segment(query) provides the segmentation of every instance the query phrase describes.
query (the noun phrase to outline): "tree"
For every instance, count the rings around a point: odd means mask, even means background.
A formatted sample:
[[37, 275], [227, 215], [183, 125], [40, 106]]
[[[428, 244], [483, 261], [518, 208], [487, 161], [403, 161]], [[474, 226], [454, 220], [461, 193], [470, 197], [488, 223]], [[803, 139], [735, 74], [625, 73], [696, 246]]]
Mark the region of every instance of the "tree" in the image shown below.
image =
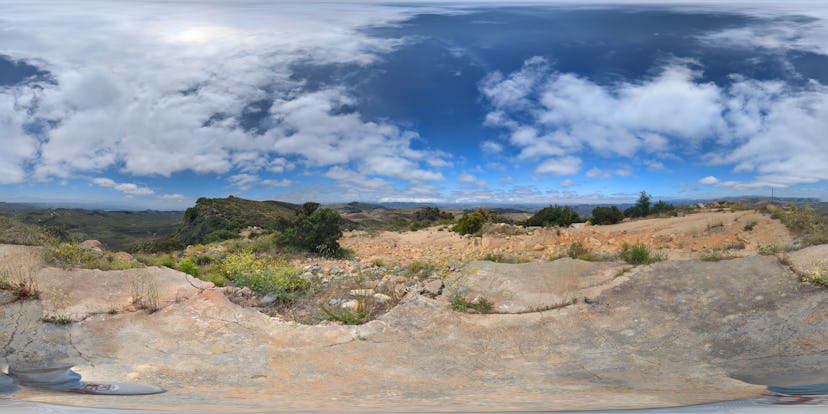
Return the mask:
[[674, 205], [666, 203], [666, 202], [659, 200], [651, 209], [651, 214], [656, 215], [657, 215], [671, 211], [675, 209]]
[[592, 210], [592, 218], [591, 220], [592, 224], [601, 225], [615, 224], [620, 222], [624, 219], [624, 215], [615, 205], [610, 207], [597, 207]]
[[341, 250], [338, 240], [343, 234], [339, 226], [341, 218], [337, 212], [328, 208], [322, 208], [314, 211], [309, 215], [298, 220], [296, 224], [285, 231], [282, 236], [282, 240], [284, 243], [329, 256], [337, 254]]
[[647, 217], [650, 213], [650, 204], [651, 196], [644, 191], [641, 191], [640, 196], [635, 205], [640, 209], [641, 217]]
[[482, 215], [479, 210], [472, 213], [466, 213], [458, 220], [457, 224], [452, 227], [451, 230], [462, 235], [469, 234], [474, 234], [482, 229], [483, 224], [486, 220], [483, 214]]
[[522, 224], [525, 226], [541, 226], [545, 227], [550, 226], [554, 226], [567, 227], [573, 223], [582, 221], [576, 211], [572, 208], [568, 206], [559, 206], [555, 205], [546, 207], [537, 212]]
[[637, 205], [624, 209], [624, 213], [623, 213], [625, 217], [635, 218], [642, 217], [642, 212], [641, 208]]

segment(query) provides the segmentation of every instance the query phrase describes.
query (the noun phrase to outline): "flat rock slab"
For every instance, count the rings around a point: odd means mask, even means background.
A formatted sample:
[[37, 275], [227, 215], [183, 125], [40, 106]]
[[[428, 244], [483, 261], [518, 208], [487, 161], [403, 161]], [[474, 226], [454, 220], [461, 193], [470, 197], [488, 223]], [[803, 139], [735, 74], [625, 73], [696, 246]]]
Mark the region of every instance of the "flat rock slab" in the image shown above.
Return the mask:
[[56, 268], [43, 268], [35, 276], [47, 314], [64, 316], [77, 321], [94, 314], [121, 312], [127, 310], [133, 311], [145, 307], [160, 308], [188, 299], [204, 289], [212, 288], [214, 284], [200, 280], [178, 271], [163, 267], [148, 267], [125, 270], [111, 271], [84, 269], [67, 270]]
[[591, 262], [567, 258], [563, 258], [550, 262], [536, 262], [520, 264], [508, 264], [485, 261], [476, 261], [469, 264], [457, 274], [446, 278], [446, 294], [449, 298], [458, 293], [470, 300], [477, 298], [485, 298], [493, 304], [497, 313], [523, 313], [549, 309], [561, 306], [586, 296], [594, 295], [599, 291], [594, 289], [623, 274], [630, 266], [621, 262]]
[[[753, 397], [763, 392], [766, 387], [747, 383], [792, 374], [794, 369], [828, 372], [828, 291], [799, 282], [798, 277], [774, 257], [752, 257], [717, 262], [675, 261], [640, 267], [608, 282], [593, 304], [582, 303], [544, 312], [480, 315], [451, 312], [445, 302], [416, 295], [376, 321], [360, 326], [305, 326], [281, 321], [230, 303], [218, 289], [210, 289], [151, 314], [143, 312], [93, 315], [81, 322], [48, 328], [49, 340], [67, 344], [63, 352], [76, 361], [78, 371], [88, 380], [148, 383], [166, 388], [167, 394], [125, 398], [64, 394], [24, 388], [13, 398], [58, 404], [120, 408], [230, 410], [440, 411], [453, 410], [557, 410], [662, 407]], [[28, 337], [34, 327], [4, 323], [5, 338], [11, 337], [17, 352], [43, 344]], [[18, 302], [0, 307], [8, 315], [20, 310]], [[40, 301], [27, 301], [32, 308]]]
[[787, 257], [793, 269], [799, 273], [805, 275], [813, 275], [815, 272], [823, 275], [828, 274], [828, 244], [809, 247], [789, 253]]

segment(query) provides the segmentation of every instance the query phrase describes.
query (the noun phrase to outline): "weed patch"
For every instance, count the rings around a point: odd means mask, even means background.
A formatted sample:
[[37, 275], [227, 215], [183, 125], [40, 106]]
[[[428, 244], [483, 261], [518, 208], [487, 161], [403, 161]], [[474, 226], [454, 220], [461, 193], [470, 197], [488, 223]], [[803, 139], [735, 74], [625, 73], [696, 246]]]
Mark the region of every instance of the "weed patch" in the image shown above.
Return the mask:
[[620, 258], [630, 264], [637, 265], [644, 265], [653, 263], [665, 259], [661, 256], [653, 253], [648, 246], [640, 243], [632, 245], [625, 243], [623, 243], [621, 252], [619, 254]]

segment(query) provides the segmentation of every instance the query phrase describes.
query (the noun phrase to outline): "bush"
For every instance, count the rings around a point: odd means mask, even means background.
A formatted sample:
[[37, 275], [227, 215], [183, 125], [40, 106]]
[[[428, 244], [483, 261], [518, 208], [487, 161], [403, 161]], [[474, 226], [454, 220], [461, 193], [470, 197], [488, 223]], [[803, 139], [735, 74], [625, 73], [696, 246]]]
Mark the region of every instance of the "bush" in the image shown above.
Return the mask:
[[294, 294], [303, 292], [310, 288], [310, 282], [298, 276], [298, 269], [286, 265], [274, 267], [265, 271], [244, 276], [237, 278], [234, 282], [236, 286], [247, 287], [257, 293], [264, 295], [270, 294], [275, 295], [283, 302], [291, 302], [295, 299]]
[[453, 231], [462, 235], [471, 234], [476, 234], [481, 231], [484, 221], [484, 217], [477, 212], [464, 214], [451, 229]]
[[772, 218], [780, 220], [800, 241], [800, 247], [828, 243], [828, 216], [822, 214], [814, 209], [810, 206], [806, 206], [801, 208], [793, 206], [785, 206], [774, 210], [772, 214]]
[[339, 225], [341, 218], [337, 212], [328, 208], [323, 208], [314, 211], [309, 215], [300, 219], [294, 226], [289, 228], [283, 233], [281, 238], [284, 243], [306, 250], [322, 254], [328, 256], [334, 256], [339, 253], [341, 248], [337, 240], [343, 235]]
[[335, 321], [343, 323], [345, 325], [360, 325], [366, 323], [370, 317], [371, 309], [365, 306], [359, 307], [355, 310], [341, 308], [337, 309], [336, 308], [332, 309], [328, 308], [323, 305], [319, 305], [324, 314], [323, 320]]
[[607, 225], [616, 224], [620, 222], [624, 219], [624, 215], [615, 205], [610, 207], [597, 207], [592, 210], [592, 216], [591, 223], [597, 225]]
[[625, 242], [622, 246], [622, 250], [620, 253], [620, 258], [630, 264], [637, 265], [650, 264], [663, 259], [657, 255], [654, 255], [646, 245], [640, 243], [631, 246]]
[[525, 263], [529, 261], [522, 258], [516, 257], [512, 257], [506, 256], [501, 253], [493, 253], [489, 252], [484, 255], [480, 260], [489, 261], [497, 263], [505, 263], [514, 264]]
[[221, 263], [219, 267], [220, 273], [228, 279], [233, 280], [237, 278], [257, 273], [263, 272], [273, 265], [273, 261], [268, 258], [258, 258], [250, 249], [245, 249], [228, 255]]
[[552, 226], [567, 227], [574, 223], [582, 221], [576, 211], [572, 208], [568, 206], [558, 206], [556, 205], [543, 208], [523, 223], [524, 226], [544, 226], [542, 227]]
[[575, 242], [568, 247], [567, 256], [573, 259], [587, 260], [591, 260], [592, 257], [588, 249], [579, 242]]
[[492, 312], [493, 308], [493, 304], [488, 299], [481, 297], [474, 301], [468, 301], [464, 295], [458, 293], [453, 296], [448, 309], [460, 312], [474, 313], [487, 314]]
[[744, 231], [752, 231], [755, 227], [757, 224], [757, 222], [755, 221], [751, 221], [747, 223], [746, 223], [743, 228]]
[[634, 218], [643, 217], [643, 213], [640, 207], [638, 206], [633, 206], [624, 210], [624, 216], [630, 218]]
[[101, 256], [95, 254], [80, 247], [79, 243], [61, 243], [56, 246], [52, 246], [47, 249], [46, 254], [47, 261], [55, 265], [65, 268], [78, 268], [109, 270], [120, 270], [140, 267], [144, 267], [142, 263], [130, 261], [125, 261], [108, 252], [101, 253]]
[[188, 274], [194, 277], [198, 278], [200, 273], [200, 268], [195, 264], [193, 262], [190, 258], [185, 258], [180, 261], [175, 268], [175, 269]]
[[675, 205], [666, 203], [660, 200], [651, 208], [650, 213], [652, 215], [658, 215], [670, 212], [675, 210]]

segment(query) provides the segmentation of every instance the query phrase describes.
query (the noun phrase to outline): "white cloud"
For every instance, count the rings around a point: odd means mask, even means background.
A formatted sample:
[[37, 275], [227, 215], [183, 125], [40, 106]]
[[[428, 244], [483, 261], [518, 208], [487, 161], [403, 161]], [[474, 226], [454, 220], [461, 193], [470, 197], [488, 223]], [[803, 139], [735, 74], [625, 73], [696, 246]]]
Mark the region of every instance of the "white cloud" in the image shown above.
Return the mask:
[[635, 175], [634, 172], [630, 166], [624, 166], [617, 169], [602, 169], [595, 167], [589, 170], [585, 175], [589, 178], [609, 178], [613, 176], [630, 177]]
[[701, 184], [708, 185], [713, 185], [717, 184], [721, 181], [720, 180], [714, 176], [708, 176], [699, 180], [700, 185]]
[[497, 154], [503, 152], [503, 145], [499, 143], [492, 141], [487, 140], [481, 143], [481, 148], [483, 152], [493, 154]]
[[261, 184], [267, 187], [273, 188], [276, 187], [288, 187], [292, 185], [293, 183], [291, 180], [287, 179], [275, 180], [271, 179], [261, 180]]
[[580, 169], [582, 160], [576, 157], [568, 156], [569, 157], [555, 158], [548, 159], [536, 167], [535, 172], [538, 173], [546, 173], [560, 176], [576, 174]]
[[[641, 81], [602, 85], [575, 75], [555, 72], [543, 59], [528, 59], [521, 69], [507, 76], [497, 73], [488, 76], [481, 86], [481, 91], [493, 106], [486, 121], [487, 125], [505, 128], [510, 135], [510, 144], [520, 149], [519, 160], [541, 159], [535, 171], [560, 175], [575, 174], [581, 165], [573, 162], [586, 152], [610, 159], [634, 159], [649, 155], [675, 159], [677, 153], [693, 159], [701, 153], [710, 164], [732, 166], [734, 172], [747, 172], [755, 175], [754, 180], [727, 182], [731, 188], [748, 188], [766, 186], [790, 186], [828, 180], [828, 149], [823, 131], [828, 131], [828, 88], [814, 80], [804, 87], [794, 87], [778, 81], [759, 81], [733, 76], [733, 83], [726, 88], [699, 81], [700, 73], [693, 61], [675, 60], [663, 67], [657, 75]], [[633, 176], [632, 168], [626, 167], [616, 170], [593, 168], [586, 173], [587, 177]], [[660, 161], [644, 162], [652, 171], [665, 169]]]
[[474, 182], [477, 180], [476, 177], [470, 174], [466, 173], [463, 173], [458, 176], [459, 180], [463, 182]]
[[[367, 64], [404, 43], [400, 39], [373, 38], [358, 29], [366, 25], [396, 22], [410, 15], [411, 9], [375, 5], [331, 4], [317, 8], [301, 3], [280, 3], [279, 13], [258, 13], [256, 7], [265, 7], [253, 1], [240, 8], [237, 2], [209, 2], [195, 8], [174, 3], [154, 3], [152, 7], [128, 1], [98, 2], [95, 7], [78, 8], [73, 4], [54, 3], [47, 6], [21, 1], [5, 8], [3, 18], [16, 23], [3, 29], [3, 49], [16, 58], [36, 61], [54, 76], [55, 84], [19, 85], [8, 91], [0, 91], [0, 131], [5, 147], [0, 157], [0, 183], [22, 182], [27, 179], [71, 178], [90, 171], [120, 168], [122, 173], [140, 176], [167, 176], [183, 171], [234, 175], [233, 185], [250, 187], [240, 174], [256, 175], [264, 171], [280, 173], [302, 166], [309, 168], [339, 166], [362, 174], [416, 181], [443, 180], [440, 168], [450, 165], [448, 154], [414, 147], [411, 142], [419, 139], [416, 134], [386, 122], [369, 122], [358, 113], [337, 113], [338, 108], [353, 102], [345, 89], [335, 87], [304, 93], [301, 82], [291, 78], [293, 65], [301, 62]], [[22, 132], [22, 126], [34, 120], [51, 120], [42, 144]], [[257, 130], [243, 129], [244, 108], [257, 103], [264, 120]], [[37, 95], [37, 106], [24, 103]]]
[[109, 178], [99, 177], [91, 180], [94, 185], [106, 188], [111, 188], [115, 190], [131, 196], [138, 196], [155, 194], [153, 190], [147, 187], [142, 187], [132, 183], [119, 183]]
[[576, 184], [576, 182], [570, 179], [566, 179], [558, 183], [563, 187], [568, 187], [572, 186]]
[[31, 90], [20, 89], [12, 90], [0, 88], [0, 137], [3, 147], [0, 153], [0, 184], [13, 184], [22, 182], [26, 179], [25, 165], [35, 156], [38, 144], [36, 139], [24, 133], [23, 126], [27, 119], [26, 113], [32, 106], [32, 102], [35, 98], [35, 92]]
[[488, 125], [510, 129], [510, 143], [521, 149], [520, 158], [527, 159], [548, 156], [567, 156], [589, 150], [605, 157], [632, 157], [641, 152], [662, 152], [670, 149], [665, 136], [677, 137], [691, 143], [713, 136], [725, 127], [717, 115], [722, 111], [720, 91], [715, 85], [695, 82], [701, 73], [688, 68], [692, 62], [678, 60], [665, 66], [658, 75], [637, 83], [622, 82], [614, 85], [603, 86], [573, 74], [558, 73], [543, 59], [535, 57], [527, 60], [521, 69], [507, 76], [497, 73], [489, 75], [481, 84], [481, 91], [493, 107], [486, 121]]
[[164, 200], [165, 200], [181, 202], [189, 201], [191, 199], [190, 198], [184, 195], [176, 193], [172, 193], [174, 194], [164, 194], [159, 197]]

